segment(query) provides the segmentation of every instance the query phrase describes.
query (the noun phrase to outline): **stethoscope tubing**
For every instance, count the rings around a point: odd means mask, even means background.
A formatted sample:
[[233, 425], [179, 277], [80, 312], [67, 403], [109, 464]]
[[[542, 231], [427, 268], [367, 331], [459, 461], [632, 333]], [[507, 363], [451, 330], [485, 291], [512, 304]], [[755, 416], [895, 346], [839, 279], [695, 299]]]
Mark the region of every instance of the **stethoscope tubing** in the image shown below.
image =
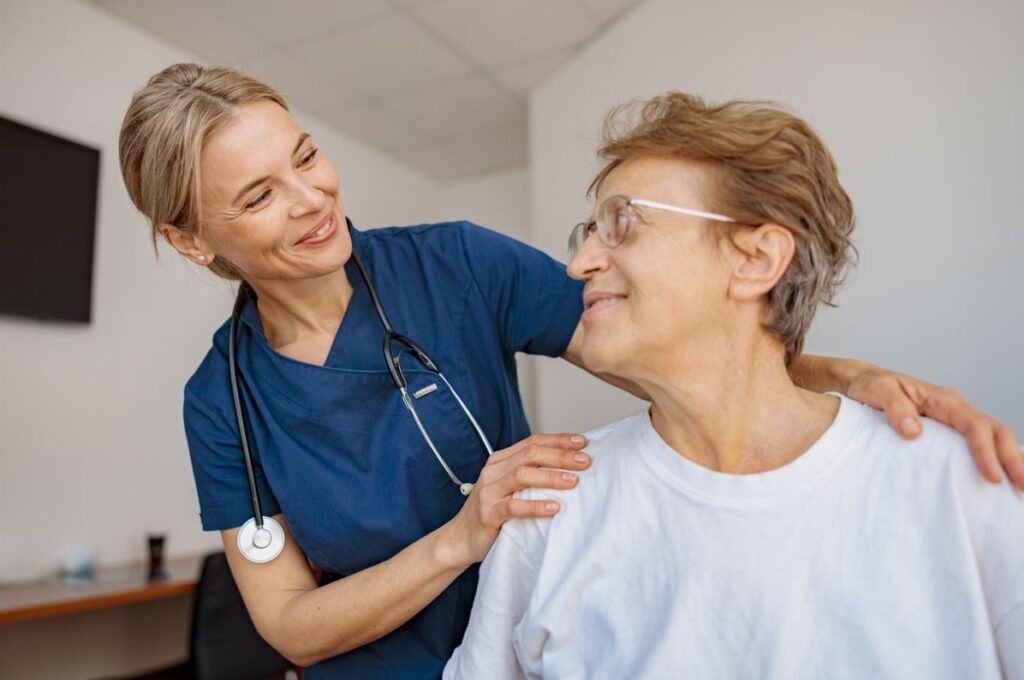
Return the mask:
[[232, 313], [229, 340], [229, 372], [233, 403], [242, 451], [246, 468], [252, 503], [253, 515], [258, 529], [263, 529], [263, 516], [253, 467], [243, 411], [238, 384], [236, 349], [237, 328], [241, 310], [248, 296], [247, 291], [247, 284], [243, 283], [240, 287]]
[[[230, 380], [233, 403], [252, 501], [253, 516], [238, 532], [238, 546], [241, 553], [252, 562], [266, 562], [275, 558], [283, 548], [285, 537], [283, 529], [278, 522], [263, 515], [246, 428], [246, 421], [238, 383], [237, 338], [240, 315], [252, 289], [244, 281], [240, 286], [231, 317], [228, 355]], [[468, 496], [475, 485], [461, 481], [436, 447], [418, 414], [409, 395], [407, 381], [391, 348], [393, 341], [406, 346], [423, 366], [438, 376], [445, 384], [472, 425], [489, 456], [493, 454], [493, 450], [482, 428], [463, 400], [430, 356], [411, 339], [396, 332], [392, 326], [375, 288], [354, 249], [351, 256], [370, 297], [377, 315], [384, 329], [383, 354], [391, 377], [424, 440], [447, 475], [464, 496]]]

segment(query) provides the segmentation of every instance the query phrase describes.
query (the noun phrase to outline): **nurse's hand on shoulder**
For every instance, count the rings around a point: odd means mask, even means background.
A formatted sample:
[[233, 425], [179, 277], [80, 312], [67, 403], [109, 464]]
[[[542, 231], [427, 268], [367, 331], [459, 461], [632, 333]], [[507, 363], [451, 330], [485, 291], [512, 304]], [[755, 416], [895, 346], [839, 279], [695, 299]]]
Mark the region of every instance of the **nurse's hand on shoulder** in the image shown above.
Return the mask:
[[583, 436], [568, 434], [536, 434], [490, 456], [464, 506], [449, 524], [458, 560], [467, 565], [483, 560], [505, 521], [513, 517], [551, 517], [558, 512], [558, 503], [548, 500], [530, 501], [512, 497], [516, 491], [527, 488], [570, 489], [578, 484], [578, 477], [572, 471], [584, 470], [591, 465], [591, 457], [582, 451], [587, 441]]

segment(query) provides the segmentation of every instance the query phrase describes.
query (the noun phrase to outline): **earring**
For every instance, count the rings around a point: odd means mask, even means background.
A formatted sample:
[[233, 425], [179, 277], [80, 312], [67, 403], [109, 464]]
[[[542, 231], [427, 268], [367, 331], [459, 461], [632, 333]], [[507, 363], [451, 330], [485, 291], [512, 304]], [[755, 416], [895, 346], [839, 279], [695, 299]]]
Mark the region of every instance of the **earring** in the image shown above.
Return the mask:
[[206, 258], [207, 259], [205, 255], [200, 255], [199, 254], [198, 259], [200, 262], [206, 262]]

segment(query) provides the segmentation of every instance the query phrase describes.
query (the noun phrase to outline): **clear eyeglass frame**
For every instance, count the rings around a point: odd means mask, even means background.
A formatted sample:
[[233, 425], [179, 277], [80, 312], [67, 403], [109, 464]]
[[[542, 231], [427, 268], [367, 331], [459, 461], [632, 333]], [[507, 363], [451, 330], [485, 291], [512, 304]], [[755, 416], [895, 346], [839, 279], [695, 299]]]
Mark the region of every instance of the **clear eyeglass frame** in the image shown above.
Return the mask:
[[576, 224], [571, 231], [568, 241], [568, 250], [570, 257], [574, 257], [587, 238], [596, 231], [604, 244], [612, 249], [622, 243], [637, 217], [636, 206], [644, 207], [721, 222], [740, 223], [736, 219], [722, 214], [678, 206], [640, 198], [632, 198], [622, 195], [608, 197], [601, 205], [597, 213], [597, 219]]

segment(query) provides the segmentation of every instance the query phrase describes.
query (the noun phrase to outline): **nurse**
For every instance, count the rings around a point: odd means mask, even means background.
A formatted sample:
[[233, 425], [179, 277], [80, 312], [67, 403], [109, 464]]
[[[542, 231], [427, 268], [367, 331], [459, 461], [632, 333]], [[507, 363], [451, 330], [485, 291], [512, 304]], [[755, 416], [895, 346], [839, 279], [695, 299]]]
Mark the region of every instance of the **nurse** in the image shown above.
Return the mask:
[[[334, 167], [292, 117], [283, 99], [269, 86], [232, 70], [177, 63], [155, 75], [132, 99], [120, 135], [120, 164], [129, 196], [151, 223], [154, 242], [161, 236], [185, 258], [251, 290], [240, 310], [237, 343], [238, 381], [262, 512], [281, 523], [286, 537], [282, 553], [267, 563], [251, 563], [238, 550], [237, 533], [254, 512], [229, 381], [229, 323], [215, 332], [212, 348], [185, 387], [184, 420], [205, 530], [220, 530], [233, 574], [259, 633], [284, 655], [305, 667], [307, 678], [437, 678], [462, 637], [476, 587], [477, 567], [508, 517], [551, 517], [559, 508], [551, 501], [513, 499], [514, 491], [525, 488], [570, 489], [589, 462], [582, 437], [568, 434], [530, 435], [516, 384], [516, 352], [559, 356], [579, 365], [581, 286], [567, 277], [564, 265], [521, 243], [465, 222], [359, 231], [347, 219]], [[890, 422], [910, 437], [919, 433], [918, 411], [970, 432], [977, 463], [994, 482], [1000, 478], [1000, 459], [1024, 488], [1014, 436], [951, 391], [857, 362], [805, 357], [790, 369], [795, 383], [817, 390], [838, 390], [885, 411]], [[435, 457], [397, 392], [381, 351], [384, 331], [352, 254], [360, 259], [396, 331], [410, 337], [434, 358], [477, 421], [495, 453], [488, 454], [451, 390], [406, 352], [395, 352], [421, 420], [441, 458]], [[460, 493], [458, 481], [477, 483], [468, 497]]]

